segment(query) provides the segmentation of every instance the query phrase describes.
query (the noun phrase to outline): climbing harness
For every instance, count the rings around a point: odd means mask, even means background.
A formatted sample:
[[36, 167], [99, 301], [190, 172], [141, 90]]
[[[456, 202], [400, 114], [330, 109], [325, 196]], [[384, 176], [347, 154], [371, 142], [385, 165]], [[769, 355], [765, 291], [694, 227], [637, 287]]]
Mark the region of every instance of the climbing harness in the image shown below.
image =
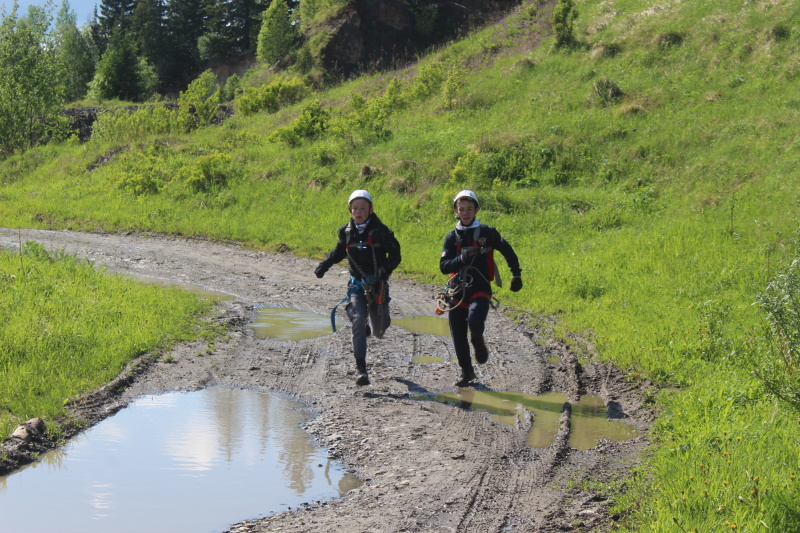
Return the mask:
[[[386, 295], [386, 288], [387, 282], [374, 275], [367, 274], [353, 258], [350, 252], [353, 227], [352, 221], [345, 229], [345, 248], [349, 262], [353, 265], [360, 275], [361, 279], [351, 276], [348, 293], [332, 310], [331, 315], [332, 331], [336, 333], [335, 314], [338, 306], [345, 302], [355, 293], [363, 290], [367, 301], [368, 315], [373, 322], [377, 332], [384, 332], [385, 312], [384, 306]], [[379, 244], [373, 243], [372, 230], [367, 235], [367, 240], [361, 242], [358, 248], [370, 248], [372, 252], [373, 266], [373, 272], [378, 273], [377, 257], [375, 249]]]
[[333, 334], [336, 332], [335, 316], [339, 305], [348, 301], [353, 294], [363, 291], [367, 302], [367, 307], [368, 315], [373, 322], [377, 332], [382, 333], [384, 329], [385, 309], [383, 304], [388, 302], [386, 299], [386, 288], [387, 282], [374, 276], [368, 275], [361, 280], [351, 276], [348, 291], [344, 298], [337, 303], [332, 309], [331, 314], [331, 322]]
[[[474, 257], [456, 273], [452, 274], [442, 291], [437, 295], [436, 302], [435, 314], [440, 315], [451, 311], [457, 307], [468, 307], [470, 303], [464, 301], [465, 290], [473, 284], [473, 271], [488, 283], [494, 280], [498, 287], [502, 287], [502, 281], [493, 261], [493, 248], [480, 245], [480, 224], [475, 229], [473, 235], [473, 246], [480, 246], [480, 254], [486, 254], [489, 268], [489, 279], [477, 268], [473, 265]], [[495, 310], [499, 304], [499, 300], [487, 293], [481, 292], [473, 295], [472, 298], [479, 296], [489, 297], [490, 305]], [[455, 232], [456, 250], [459, 255], [462, 249], [462, 239], [460, 234]]]

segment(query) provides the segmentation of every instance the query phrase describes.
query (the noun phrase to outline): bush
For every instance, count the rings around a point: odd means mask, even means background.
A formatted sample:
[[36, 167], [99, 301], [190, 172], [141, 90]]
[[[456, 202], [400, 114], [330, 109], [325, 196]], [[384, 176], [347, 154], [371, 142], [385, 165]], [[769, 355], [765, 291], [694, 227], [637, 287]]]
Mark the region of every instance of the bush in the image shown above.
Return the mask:
[[154, 135], [175, 133], [179, 131], [177, 110], [160, 105], [142, 107], [134, 110], [125, 108], [101, 112], [93, 125], [91, 139], [99, 141], [120, 141], [144, 138]]
[[556, 37], [556, 47], [565, 47], [570, 46], [575, 43], [574, 31], [573, 28], [574, 22], [577, 17], [577, 13], [572, 0], [559, 0], [553, 11], [553, 27]]
[[767, 324], [762, 341], [751, 350], [748, 357], [752, 371], [762, 382], [768, 391], [797, 411], [800, 411], [800, 259], [797, 259], [787, 268], [776, 276], [768, 285], [765, 291], [759, 298], [758, 303], [767, 315]]
[[319, 137], [324, 133], [327, 127], [329, 113], [324, 110], [319, 102], [313, 102], [306, 107], [301, 114], [287, 126], [279, 129], [269, 136], [267, 139], [273, 142], [283, 142], [292, 147], [299, 146], [304, 139], [314, 139]]
[[185, 187], [190, 191], [196, 193], [205, 193], [216, 192], [227, 186], [231, 178], [232, 157], [226, 154], [214, 153], [201, 156], [193, 160], [191, 164], [180, 168], [176, 177], [177, 183]]
[[178, 104], [179, 108], [178, 115], [178, 120], [184, 131], [188, 132], [200, 127], [209, 125], [216, 116], [219, 109], [220, 94], [217, 88], [215, 75], [208, 69], [191, 83], [186, 90], [180, 93]]
[[235, 103], [236, 113], [246, 116], [263, 111], [273, 113], [286, 106], [300, 101], [310, 93], [310, 89], [298, 78], [291, 79], [280, 77], [268, 85], [259, 87], [246, 87]]

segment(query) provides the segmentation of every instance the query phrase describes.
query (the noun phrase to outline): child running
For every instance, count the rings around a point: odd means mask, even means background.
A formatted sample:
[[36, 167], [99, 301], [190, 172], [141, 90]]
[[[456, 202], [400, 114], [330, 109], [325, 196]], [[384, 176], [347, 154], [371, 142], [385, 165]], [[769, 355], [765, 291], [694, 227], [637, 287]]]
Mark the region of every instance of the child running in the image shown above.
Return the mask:
[[319, 264], [315, 271], [316, 278], [322, 278], [331, 266], [348, 257], [350, 280], [349, 279], [346, 311], [352, 325], [352, 340], [357, 371], [356, 386], [369, 385], [366, 361], [367, 339], [371, 334], [380, 339], [390, 324], [389, 307], [389, 289], [388, 278], [401, 262], [400, 245], [393, 233], [374, 213], [372, 196], [365, 190], [356, 190], [349, 197], [348, 204], [351, 217], [350, 221], [338, 229], [338, 242]]
[[450, 310], [448, 319], [455, 351], [461, 371], [460, 379], [453, 385], [466, 388], [477, 377], [472, 364], [468, 339], [468, 330], [477, 363], [482, 364], [487, 362], [489, 354], [483, 335], [492, 296], [491, 281], [495, 280], [500, 287], [500, 280], [495, 268], [493, 251], [497, 250], [503, 255], [512, 273], [510, 291], [517, 292], [523, 287], [518, 257], [509, 243], [505, 241], [495, 228], [484, 225], [476, 218], [480, 205], [476, 194], [469, 190], [463, 190], [456, 195], [453, 202], [454, 211], [458, 221], [454, 230], [447, 234], [440, 260], [440, 271], [451, 276], [444, 298]]

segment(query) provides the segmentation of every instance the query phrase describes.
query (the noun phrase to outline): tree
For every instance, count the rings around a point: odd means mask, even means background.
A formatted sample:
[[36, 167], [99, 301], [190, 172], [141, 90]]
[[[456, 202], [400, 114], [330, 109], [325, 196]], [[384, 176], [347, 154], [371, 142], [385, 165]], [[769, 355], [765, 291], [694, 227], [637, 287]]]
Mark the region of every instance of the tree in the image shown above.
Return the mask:
[[288, 6], [285, 0], [272, 0], [270, 6], [264, 13], [258, 40], [257, 57], [262, 61], [272, 64], [284, 58], [293, 48], [298, 36], [296, 28], [292, 23]]
[[167, 25], [167, 9], [164, 0], [138, 0], [131, 16], [130, 34], [136, 46], [138, 53], [146, 59], [148, 63], [153, 65], [160, 80], [167, 79], [169, 75], [168, 70], [171, 65], [170, 57], [172, 52], [169, 46], [169, 29]]
[[206, 10], [202, 0], [168, 0], [167, 7], [168, 44], [170, 52], [166, 59], [164, 84], [181, 88], [187, 86], [189, 82], [201, 72], [198, 48], [198, 41], [205, 30]]
[[73, 101], [84, 97], [88, 89], [88, 85], [94, 77], [95, 65], [97, 60], [95, 47], [87, 26], [79, 29], [76, 24], [76, 15], [70, 8], [68, 0], [63, 0], [61, 7], [57, 15], [55, 25], [55, 33], [57, 56], [62, 75], [61, 80], [65, 90], [64, 96], [67, 101]]
[[46, 4], [44, 8], [32, 6], [26, 18], [17, 18], [18, 5], [15, 0], [12, 10], [0, 21], [0, 153], [7, 155], [28, 148], [52, 135], [55, 127], [61, 122], [59, 112], [63, 102], [63, 89], [53, 36], [48, 33], [52, 18], [52, 3]]
[[93, 29], [93, 33], [97, 39], [96, 44], [101, 54], [105, 52], [106, 48], [110, 42], [111, 37], [117, 28], [126, 31], [129, 27], [133, 10], [135, 6], [135, 0], [101, 0], [99, 15], [96, 15], [94, 23], [97, 27]]
[[207, 16], [206, 25], [206, 31], [202, 37], [199, 45], [201, 56], [204, 60], [209, 62], [225, 60], [256, 48], [265, 4], [262, 0], [217, 0], [208, 2], [206, 9]]
[[152, 69], [144, 58], [138, 56], [133, 42], [120, 30], [116, 30], [113, 34], [106, 50], [98, 64], [96, 74], [91, 84], [90, 95], [96, 99], [111, 99], [116, 98], [132, 101], [141, 101], [149, 97], [152, 92], [156, 79]]

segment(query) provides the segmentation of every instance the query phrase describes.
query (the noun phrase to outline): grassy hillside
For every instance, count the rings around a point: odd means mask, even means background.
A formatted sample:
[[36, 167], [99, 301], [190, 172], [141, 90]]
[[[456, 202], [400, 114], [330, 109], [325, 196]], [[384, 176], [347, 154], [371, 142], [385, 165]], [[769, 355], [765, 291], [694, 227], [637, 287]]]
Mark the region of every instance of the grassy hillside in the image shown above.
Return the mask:
[[[365, 76], [309, 96], [277, 111], [236, 116], [221, 126], [205, 128], [188, 135], [126, 136], [124, 128], [100, 141], [39, 148], [0, 163], [0, 221], [4, 226], [153, 231], [231, 239], [267, 249], [284, 243], [295, 253], [319, 256], [335, 243], [335, 227], [347, 220], [346, 198], [354, 188], [367, 188], [376, 197], [376, 210], [403, 244], [402, 274], [444, 284], [437, 268], [442, 239], [453, 223], [450, 202], [455, 191], [472, 187], [482, 200], [481, 221], [497, 227], [519, 252], [526, 288], [518, 294], [497, 290], [501, 302], [529, 312], [586, 357], [607, 360], [657, 384], [663, 413], [653, 428], [657, 446], [621, 505], [629, 529], [660, 531], [720, 530], [787, 531], [800, 529], [800, 494], [793, 479], [798, 468], [797, 403], [778, 401], [751, 370], [771, 366], [790, 376], [796, 364], [767, 347], [763, 332], [768, 314], [756, 303], [768, 284], [797, 256], [800, 145], [796, 125], [800, 111], [800, 59], [799, 4], [767, 0], [721, 0], [713, 2], [575, 1], [574, 44], [556, 49], [550, 26], [553, 5], [528, 3], [495, 24], [433, 52], [402, 71]], [[276, 83], [275, 75], [252, 76], [264, 84]]]

